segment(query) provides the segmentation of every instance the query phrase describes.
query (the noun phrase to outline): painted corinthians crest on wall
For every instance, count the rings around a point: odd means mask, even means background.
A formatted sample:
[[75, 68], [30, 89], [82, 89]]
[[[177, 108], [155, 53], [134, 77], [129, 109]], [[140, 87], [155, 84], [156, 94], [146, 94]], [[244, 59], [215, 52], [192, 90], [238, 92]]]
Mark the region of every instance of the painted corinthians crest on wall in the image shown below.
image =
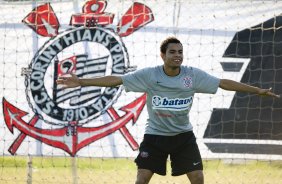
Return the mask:
[[[13, 105], [3, 98], [3, 111], [5, 122], [9, 130], [13, 133], [14, 128], [18, 129], [21, 133], [10, 147], [9, 152], [14, 155], [27, 135], [49, 145], [63, 150], [73, 156], [82, 148], [97, 140], [109, 135], [117, 130], [121, 133], [133, 150], [138, 149], [138, 144], [133, 137], [125, 125], [130, 122], [136, 122], [145, 104], [146, 96], [143, 95], [119, 109], [126, 113], [120, 117], [112, 105], [118, 100], [122, 90], [122, 86], [109, 88], [91, 87], [79, 87], [72, 89], [64, 89], [56, 84], [56, 79], [60, 76], [74, 73], [79, 77], [96, 77], [103, 76], [107, 74], [116, 75], [122, 75], [132, 70], [129, 61], [126, 47], [122, 40], [122, 37], [128, 36], [140, 28], [153, 21], [154, 19], [152, 12], [146, 5], [139, 3], [134, 3], [122, 17], [117, 25], [113, 25], [114, 14], [105, 12], [107, 1], [103, 0], [92, 0], [86, 2], [81, 13], [72, 15], [69, 23], [74, 27], [63, 32], [59, 32], [60, 25], [55, 13], [49, 3], [37, 7], [23, 19], [23, 23], [30, 27], [39, 35], [46, 37], [51, 37], [38, 51], [31, 62], [29, 66], [22, 71], [25, 76], [26, 93], [27, 101], [34, 115], [30, 120], [26, 121], [22, 118], [28, 114], [28, 113]], [[112, 120], [108, 123], [100, 126], [95, 125], [95, 119], [106, 112]], [[43, 120], [44, 123], [61, 127], [54, 129], [44, 129], [36, 127], [38, 120]]]

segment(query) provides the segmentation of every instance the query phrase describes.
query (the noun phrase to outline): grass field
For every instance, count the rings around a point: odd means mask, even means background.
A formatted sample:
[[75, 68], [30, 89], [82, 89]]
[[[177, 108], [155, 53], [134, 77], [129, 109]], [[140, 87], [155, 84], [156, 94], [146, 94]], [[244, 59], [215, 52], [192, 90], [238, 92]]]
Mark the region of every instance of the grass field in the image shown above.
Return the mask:
[[[80, 184], [130, 184], [134, 183], [136, 172], [136, 167], [132, 159], [121, 158], [117, 159], [85, 158], [78, 158], [74, 159], [67, 157], [63, 158], [51, 157], [32, 157], [32, 182], [34, 184], [66, 184], [70, 183], [71, 184], [76, 182]], [[282, 183], [282, 161], [268, 161], [226, 160], [204, 160], [204, 164], [205, 184], [280, 184]], [[28, 157], [12, 157], [4, 156], [0, 158], [0, 184], [20, 184], [27, 183], [28, 163]], [[174, 177], [170, 176], [170, 167], [168, 164], [168, 171], [167, 176], [154, 175], [150, 183], [153, 184], [180, 184], [189, 183], [186, 176]], [[71, 166], [76, 165], [76, 167]]]

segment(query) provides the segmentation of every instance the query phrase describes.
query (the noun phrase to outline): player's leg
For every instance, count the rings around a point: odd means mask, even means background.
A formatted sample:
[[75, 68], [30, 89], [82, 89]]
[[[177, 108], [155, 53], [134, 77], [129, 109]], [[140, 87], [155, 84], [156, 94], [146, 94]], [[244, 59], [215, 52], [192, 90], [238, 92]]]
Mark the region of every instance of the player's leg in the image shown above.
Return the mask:
[[137, 176], [135, 184], [148, 184], [154, 173], [151, 171], [147, 169], [138, 169], [137, 174]]
[[198, 170], [194, 171], [187, 173], [187, 175], [191, 183], [192, 184], [204, 184], [204, 178], [203, 171], [201, 170]]
[[202, 184], [204, 183], [203, 168], [201, 156], [197, 145], [195, 136], [194, 136], [193, 132], [186, 132], [188, 133], [184, 133], [177, 136], [177, 140], [175, 140], [177, 147], [175, 152], [171, 153], [170, 157], [171, 159], [172, 172], [172, 176], [177, 176], [185, 174], [187, 175], [191, 183], [192, 184]]
[[160, 142], [158, 141], [161, 139], [160, 136], [154, 135], [145, 135], [143, 140], [141, 144], [140, 143], [139, 153], [135, 161], [137, 165], [138, 169], [136, 183], [148, 183], [155, 172], [156, 173], [160, 175], [166, 175], [166, 165], [168, 154], [163, 152], [159, 147], [158, 148]]

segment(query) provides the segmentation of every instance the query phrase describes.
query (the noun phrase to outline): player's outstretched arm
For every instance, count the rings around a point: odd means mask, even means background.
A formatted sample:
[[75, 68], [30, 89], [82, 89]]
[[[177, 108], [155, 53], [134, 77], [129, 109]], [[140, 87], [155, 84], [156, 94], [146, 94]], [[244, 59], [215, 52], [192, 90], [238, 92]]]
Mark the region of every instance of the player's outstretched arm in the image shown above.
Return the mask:
[[275, 93], [271, 92], [271, 88], [269, 89], [263, 89], [256, 87], [252, 86], [242, 83], [231, 80], [225, 79], [221, 79], [220, 82], [219, 87], [225, 90], [235, 91], [242, 92], [246, 92], [253, 93], [264, 96], [270, 96], [278, 98], [280, 98], [280, 95], [274, 94]]
[[70, 74], [72, 75], [69, 77], [63, 77], [63, 76], [58, 78], [57, 83], [58, 84], [63, 86], [63, 88], [72, 88], [80, 86], [93, 86], [108, 87], [112, 87], [117, 86], [122, 84], [122, 80], [121, 77], [117, 76], [106, 76], [98, 78], [80, 79], [74, 74]]

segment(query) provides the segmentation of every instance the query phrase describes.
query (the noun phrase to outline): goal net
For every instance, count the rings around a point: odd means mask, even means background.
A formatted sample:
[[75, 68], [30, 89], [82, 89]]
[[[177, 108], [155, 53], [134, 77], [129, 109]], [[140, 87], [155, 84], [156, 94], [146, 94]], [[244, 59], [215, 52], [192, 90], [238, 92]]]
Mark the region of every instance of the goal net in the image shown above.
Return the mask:
[[[216, 77], [230, 79], [262, 88], [271, 88], [277, 94], [282, 94], [282, 1], [244, 1], [172, 0], [142, 0], [138, 1], [128, 0], [72, 0], [32, 1], [0, 0], [0, 94], [2, 101], [0, 108], [0, 183], [24, 182], [45, 183], [134, 183], [136, 169], [133, 161], [138, 153], [139, 144], [142, 141], [147, 118], [146, 95], [141, 93], [125, 92], [123, 86], [110, 88], [90, 87], [64, 89], [55, 82], [58, 77], [74, 73], [82, 78], [110, 75], [123, 75], [132, 71], [163, 64], [159, 49], [161, 41], [170, 36], [176, 36], [183, 44], [184, 60], [182, 64], [199, 68]], [[226, 91], [219, 88], [216, 94], [196, 94], [193, 99], [193, 105], [190, 112], [190, 118], [204, 162], [208, 183], [236, 183], [236, 178], [228, 180], [229, 176], [223, 171], [219, 163], [240, 164], [236, 170], [248, 172], [253, 167], [263, 165], [263, 171], [272, 163], [281, 168], [282, 152], [282, 100], [252, 94]], [[274, 179], [269, 183], [278, 183], [282, 177], [276, 169], [263, 174]], [[267, 180], [255, 178], [262, 173], [258, 171], [250, 174], [249, 180], [241, 183], [259, 183]], [[172, 182], [177, 180], [166, 178], [157, 178], [153, 182], [160, 183]], [[187, 178], [181, 178], [179, 182], [183, 183]], [[250, 162], [255, 165], [246, 166]]]

